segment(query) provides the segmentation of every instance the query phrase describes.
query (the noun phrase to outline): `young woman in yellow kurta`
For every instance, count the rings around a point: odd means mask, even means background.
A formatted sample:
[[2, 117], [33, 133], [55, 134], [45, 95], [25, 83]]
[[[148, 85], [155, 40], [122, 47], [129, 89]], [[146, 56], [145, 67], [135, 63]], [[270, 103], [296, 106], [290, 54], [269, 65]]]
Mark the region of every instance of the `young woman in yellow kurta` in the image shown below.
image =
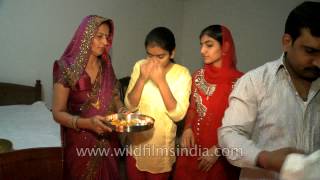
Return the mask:
[[129, 179], [167, 179], [171, 170], [172, 166], [175, 161], [175, 145], [176, 127], [175, 122], [182, 120], [186, 113], [189, 103], [189, 98], [191, 86], [191, 77], [188, 69], [181, 65], [174, 63], [173, 59], [175, 54], [175, 39], [173, 33], [168, 29], [163, 27], [159, 27], [152, 30], [146, 37], [145, 44], [147, 58], [139, 61], [134, 66], [125, 99], [125, 103], [131, 111], [138, 110], [138, 112], [155, 118], [154, 128], [144, 132], [134, 133], [129, 135], [129, 142], [131, 146], [130, 156], [127, 159], [127, 170]]

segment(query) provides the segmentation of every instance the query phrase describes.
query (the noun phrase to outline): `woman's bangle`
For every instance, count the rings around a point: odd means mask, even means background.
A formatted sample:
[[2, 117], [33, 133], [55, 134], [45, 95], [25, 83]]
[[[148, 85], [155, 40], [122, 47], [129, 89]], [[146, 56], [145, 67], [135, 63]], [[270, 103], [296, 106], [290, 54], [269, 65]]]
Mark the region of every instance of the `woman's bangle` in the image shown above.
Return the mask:
[[78, 129], [77, 123], [80, 117], [78, 116], [73, 116], [72, 119], [71, 124], [72, 122], [72, 128], [76, 130], [77, 131], [79, 131], [79, 127]]
[[123, 106], [118, 109], [118, 113], [124, 113], [128, 112], [128, 109], [124, 106]]

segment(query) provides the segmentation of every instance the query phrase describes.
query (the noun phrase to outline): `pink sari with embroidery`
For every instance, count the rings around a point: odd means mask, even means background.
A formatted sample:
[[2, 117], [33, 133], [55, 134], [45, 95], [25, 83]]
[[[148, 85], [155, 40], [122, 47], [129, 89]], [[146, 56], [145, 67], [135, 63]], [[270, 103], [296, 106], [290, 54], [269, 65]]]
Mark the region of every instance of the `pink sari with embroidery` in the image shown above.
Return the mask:
[[[67, 107], [70, 114], [77, 115], [83, 117], [91, 117], [97, 115], [104, 115], [116, 112], [114, 102], [114, 98], [119, 95], [118, 90], [117, 82], [108, 53], [111, 46], [114, 29], [112, 20], [107, 19], [97, 16], [86, 16], [76, 31], [71, 41], [63, 54], [59, 60], [55, 61], [53, 71], [53, 75], [54, 83], [61, 83], [66, 87], [70, 88]], [[62, 127], [63, 158], [64, 162], [64, 179], [120, 179], [117, 157], [110, 155], [114, 148], [118, 148], [119, 145], [116, 134], [112, 133], [103, 136], [99, 136], [93, 132], [85, 130], [76, 131], [70, 128]], [[85, 70], [91, 50], [91, 46], [92, 40], [98, 28], [103, 23], [107, 23], [110, 28], [110, 38], [103, 54], [99, 59], [101, 62], [101, 67], [94, 83], [92, 84], [89, 76]], [[103, 152], [95, 155], [87, 153], [92, 151]]]

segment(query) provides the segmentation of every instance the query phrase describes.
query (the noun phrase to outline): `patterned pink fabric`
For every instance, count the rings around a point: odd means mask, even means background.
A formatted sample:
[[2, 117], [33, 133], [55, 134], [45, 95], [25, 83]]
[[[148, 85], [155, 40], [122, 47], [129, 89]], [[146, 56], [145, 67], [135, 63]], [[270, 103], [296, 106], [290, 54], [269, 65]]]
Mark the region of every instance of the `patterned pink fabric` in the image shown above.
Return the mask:
[[[62, 56], [59, 60], [55, 61], [53, 71], [53, 77], [54, 83], [60, 83], [69, 88], [70, 90], [67, 107], [69, 113], [83, 117], [91, 117], [97, 115], [105, 115], [113, 109], [110, 109], [113, 99], [112, 97], [116, 82], [116, 78], [113, 69], [108, 53], [112, 43], [112, 39], [114, 32], [113, 21], [99, 16], [92, 15], [84, 18]], [[64, 179], [119, 179], [118, 165], [117, 158], [108, 154], [102, 156], [96, 155], [88, 155], [82, 156], [78, 154], [81, 148], [91, 150], [111, 151], [118, 146], [117, 136], [113, 133], [103, 136], [99, 136], [95, 133], [84, 130], [78, 132], [70, 128], [62, 127], [62, 139], [64, 151]], [[101, 69], [94, 84], [92, 84], [89, 76], [85, 70], [91, 51], [91, 46], [92, 40], [99, 27], [103, 23], [107, 23], [111, 31], [108, 46], [105, 47], [105, 51], [99, 59], [101, 62]], [[93, 106], [96, 102], [100, 106]]]

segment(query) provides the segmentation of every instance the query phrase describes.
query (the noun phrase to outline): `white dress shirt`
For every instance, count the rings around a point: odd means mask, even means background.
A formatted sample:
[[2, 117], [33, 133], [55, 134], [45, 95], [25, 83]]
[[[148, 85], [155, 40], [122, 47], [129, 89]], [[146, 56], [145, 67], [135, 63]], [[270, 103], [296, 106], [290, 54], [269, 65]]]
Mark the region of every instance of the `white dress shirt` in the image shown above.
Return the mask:
[[[240, 178], [240, 180], [263, 179], [279, 179], [279, 173], [270, 171], [256, 167], [256, 162], [258, 154], [263, 150], [270, 151], [286, 147], [293, 147], [302, 150], [308, 154], [320, 148], [320, 77], [313, 82], [309, 91], [308, 98], [306, 102], [299, 96], [283, 63], [283, 55], [280, 59], [266, 64], [247, 73], [239, 79], [234, 89], [229, 98], [229, 108], [226, 110], [222, 125], [219, 129], [219, 143], [222, 148], [228, 148], [230, 152], [227, 157], [232, 164], [242, 168]], [[235, 151], [235, 149], [241, 149], [241, 151]]]

